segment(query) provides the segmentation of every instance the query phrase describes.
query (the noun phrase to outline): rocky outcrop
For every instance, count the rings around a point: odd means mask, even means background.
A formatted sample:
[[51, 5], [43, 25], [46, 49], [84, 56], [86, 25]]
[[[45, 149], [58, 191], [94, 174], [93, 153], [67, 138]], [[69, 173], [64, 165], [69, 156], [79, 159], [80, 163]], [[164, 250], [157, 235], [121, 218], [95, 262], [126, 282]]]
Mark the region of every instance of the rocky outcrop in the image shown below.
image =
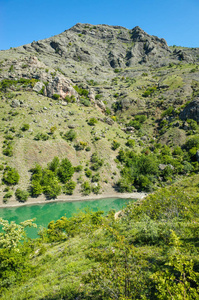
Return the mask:
[[56, 76], [56, 77], [48, 81], [48, 82], [45, 89], [44, 95], [48, 96], [49, 97], [53, 97], [54, 94], [57, 94], [61, 96], [59, 97], [63, 99], [67, 96], [74, 96], [77, 98], [78, 98], [78, 94], [72, 86], [72, 82], [68, 79], [61, 75], [60, 76]]
[[75, 67], [76, 70], [81, 67], [76, 68], [80, 61], [82, 66], [88, 64], [92, 66], [93, 73], [96, 73], [95, 66], [101, 67], [103, 68], [96, 72], [100, 73], [103, 72], [105, 68], [121, 68], [138, 64], [138, 63], [148, 65], [152, 64], [157, 66], [169, 64], [169, 62], [177, 62], [181, 59], [188, 61], [193, 58], [185, 52], [174, 50], [174, 55], [163, 38], [159, 38], [148, 34], [138, 26], [130, 30], [120, 26], [97, 25], [85, 24], [78, 23], [78, 24], [58, 35], [53, 37], [28, 44], [21, 47], [22, 51], [34, 53], [35, 51], [40, 54], [44, 54], [50, 56], [45, 61], [46, 64], [51, 64], [55, 69], [55, 57], [62, 60], [63, 67], [67, 73]]
[[192, 119], [198, 122], [199, 122], [199, 97], [196, 98], [188, 104], [180, 114], [180, 118], [183, 120], [190, 119]]

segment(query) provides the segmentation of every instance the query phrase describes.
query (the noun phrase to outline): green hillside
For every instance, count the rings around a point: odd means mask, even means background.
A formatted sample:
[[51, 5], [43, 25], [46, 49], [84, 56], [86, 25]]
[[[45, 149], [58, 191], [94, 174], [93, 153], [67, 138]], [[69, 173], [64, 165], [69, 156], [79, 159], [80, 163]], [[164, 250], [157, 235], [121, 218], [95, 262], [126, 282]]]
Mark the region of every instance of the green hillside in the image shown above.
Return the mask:
[[[1, 299], [198, 299], [199, 274], [198, 269], [199, 264], [198, 255], [198, 223], [199, 219], [198, 202], [198, 175], [182, 180], [180, 184], [174, 185], [166, 189], [162, 189], [143, 200], [130, 205], [115, 219], [113, 210], [106, 216], [102, 216], [102, 212], [82, 212], [69, 219], [63, 217], [59, 220], [50, 222], [47, 229], [42, 230], [38, 239], [32, 240], [23, 237], [24, 227], [31, 223], [18, 225], [3, 223], [5, 233], [1, 233], [0, 251], [1, 259], [0, 271], [1, 275]], [[23, 238], [23, 243], [18, 242]]]

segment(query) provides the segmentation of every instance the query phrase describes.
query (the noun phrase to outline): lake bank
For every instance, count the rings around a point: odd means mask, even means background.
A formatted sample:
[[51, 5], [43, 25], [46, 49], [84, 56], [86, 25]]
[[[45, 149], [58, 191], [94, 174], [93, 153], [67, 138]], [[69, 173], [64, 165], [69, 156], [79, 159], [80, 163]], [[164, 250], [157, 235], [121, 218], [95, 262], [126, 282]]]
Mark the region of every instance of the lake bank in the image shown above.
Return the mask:
[[26, 201], [28, 202], [21, 203], [13, 199], [9, 200], [8, 204], [4, 204], [2, 198], [0, 201], [0, 208], [18, 207], [31, 205], [42, 204], [52, 203], [59, 202], [72, 202], [81, 201], [98, 200], [106, 198], [113, 198], [132, 199], [136, 199], [140, 200], [147, 196], [147, 194], [142, 192], [138, 193], [139, 192], [129, 193], [117, 193], [112, 192], [110, 193], [105, 193], [97, 195], [91, 194], [93, 195], [82, 196], [81, 194], [68, 196], [64, 195], [59, 195], [56, 199], [48, 200], [42, 195], [36, 198], [30, 198]]
[[58, 220], [63, 216], [69, 218], [81, 212], [90, 212], [103, 211], [105, 214], [112, 210], [116, 212], [123, 210], [129, 202], [130, 203], [134, 202], [138, 199], [126, 198], [105, 198], [101, 199], [90, 199], [83, 201], [52, 201], [49, 203], [45, 203], [20, 206], [21, 207], [8, 207], [0, 209], [0, 217], [10, 222], [14, 221], [17, 225], [26, 220], [35, 219], [35, 223], [37, 224], [37, 228], [27, 228], [26, 231], [29, 237], [34, 238], [38, 237], [38, 233], [41, 227], [46, 229], [49, 223], [49, 222]]

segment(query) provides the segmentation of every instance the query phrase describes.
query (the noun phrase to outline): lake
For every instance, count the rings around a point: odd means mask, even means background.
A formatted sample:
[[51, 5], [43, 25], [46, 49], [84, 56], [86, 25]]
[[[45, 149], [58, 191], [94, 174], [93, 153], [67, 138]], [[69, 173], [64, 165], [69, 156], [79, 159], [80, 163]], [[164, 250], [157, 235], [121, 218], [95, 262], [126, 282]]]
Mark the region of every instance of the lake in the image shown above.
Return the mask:
[[105, 199], [91, 200], [84, 201], [62, 202], [47, 203], [45, 204], [30, 205], [18, 207], [0, 208], [0, 217], [9, 221], [14, 221], [18, 224], [25, 220], [36, 218], [35, 224], [39, 225], [37, 229], [33, 228], [29, 228], [27, 231], [28, 236], [32, 238], [36, 238], [38, 236], [37, 233], [40, 227], [40, 226], [47, 227], [48, 223], [53, 220], [55, 221], [65, 215], [68, 218], [82, 210], [88, 209], [92, 211], [96, 211], [101, 210], [106, 213], [111, 210], [115, 210], [118, 211], [125, 207], [129, 202], [136, 201], [133, 199], [109, 198]]

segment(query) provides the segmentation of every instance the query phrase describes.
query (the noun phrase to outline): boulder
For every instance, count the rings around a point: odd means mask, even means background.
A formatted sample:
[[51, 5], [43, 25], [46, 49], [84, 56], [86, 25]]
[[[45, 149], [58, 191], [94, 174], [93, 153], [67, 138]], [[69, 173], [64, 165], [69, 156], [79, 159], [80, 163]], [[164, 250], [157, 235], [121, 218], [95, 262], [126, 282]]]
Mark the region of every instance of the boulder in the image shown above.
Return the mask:
[[109, 125], [113, 125], [114, 123], [114, 122], [111, 118], [107, 117], [106, 117], [102, 120]]
[[198, 122], [199, 122], [199, 97], [196, 97], [195, 99], [188, 104], [180, 114], [180, 118], [183, 120], [190, 119], [192, 119]]
[[11, 107], [15, 108], [20, 106], [20, 101], [16, 99], [12, 101]]
[[197, 150], [196, 155], [196, 159], [199, 163], [199, 150]]
[[173, 165], [169, 164], [168, 165], [164, 164], [159, 164], [159, 166], [158, 166], [161, 171], [165, 169], [166, 167], [170, 167], [173, 171], [174, 168]]
[[74, 88], [72, 86], [72, 82], [67, 78], [62, 75], [60, 75], [53, 78], [52, 79], [48, 84], [46, 88], [46, 96], [51, 97], [55, 94], [61, 95], [60, 96], [60, 98], [64, 99], [67, 96], [72, 96], [72, 95], [78, 98], [78, 94]]
[[44, 84], [43, 83], [39, 81], [39, 82], [36, 83], [33, 88], [33, 91], [38, 92], [40, 92], [44, 86]]

